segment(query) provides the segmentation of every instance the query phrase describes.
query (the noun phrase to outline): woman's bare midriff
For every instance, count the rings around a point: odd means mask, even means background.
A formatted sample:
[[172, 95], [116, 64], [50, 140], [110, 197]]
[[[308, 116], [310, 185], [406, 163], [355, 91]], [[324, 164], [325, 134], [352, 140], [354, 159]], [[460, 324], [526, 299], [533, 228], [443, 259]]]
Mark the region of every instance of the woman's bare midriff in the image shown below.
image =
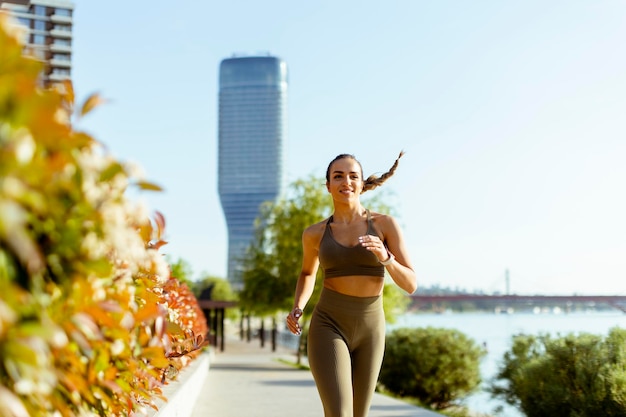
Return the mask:
[[337, 277], [324, 279], [324, 287], [339, 293], [357, 297], [368, 297], [381, 295], [382, 293], [384, 285], [384, 278], [372, 276], [346, 276], [344, 277]]

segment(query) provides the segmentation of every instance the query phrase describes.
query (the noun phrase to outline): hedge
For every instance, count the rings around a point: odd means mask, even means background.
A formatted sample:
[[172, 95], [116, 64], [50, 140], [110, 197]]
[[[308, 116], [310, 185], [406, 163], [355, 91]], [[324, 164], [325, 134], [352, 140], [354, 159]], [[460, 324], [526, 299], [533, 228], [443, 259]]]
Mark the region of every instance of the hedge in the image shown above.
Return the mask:
[[43, 64], [29, 57], [20, 41], [20, 31], [5, 14], [0, 13], [0, 416], [75, 416], [82, 415], [119, 416], [139, 415], [155, 405], [163, 384], [191, 359], [204, 344], [206, 322], [190, 290], [171, 276], [168, 265], [159, 251], [164, 242], [165, 218], [160, 214], [148, 215], [147, 210], [125, 196], [131, 186], [150, 191], [160, 189], [136, 174], [137, 169], [114, 159], [97, 140], [86, 133], [73, 129], [73, 120], [81, 118], [103, 101], [95, 94], [76, 107], [71, 82], [60, 83], [51, 89], [41, 88], [39, 79]]
[[514, 336], [511, 349], [505, 353], [497, 375], [491, 383], [489, 390], [494, 398], [500, 398], [521, 411], [529, 417], [540, 417], [544, 416], [557, 417], [614, 417], [626, 415], [626, 330], [615, 327], [611, 329], [607, 337], [586, 333], [551, 336], [546, 334], [535, 336], [521, 334]]
[[481, 381], [479, 365], [481, 359], [485, 354], [484, 349], [477, 345], [475, 341], [456, 329], [449, 329], [429, 327], [421, 328], [398, 328], [389, 333], [386, 338], [385, 355], [379, 378], [380, 383], [384, 389], [397, 396], [416, 399], [422, 404], [437, 410], [441, 410], [460, 405], [461, 400], [478, 389]]

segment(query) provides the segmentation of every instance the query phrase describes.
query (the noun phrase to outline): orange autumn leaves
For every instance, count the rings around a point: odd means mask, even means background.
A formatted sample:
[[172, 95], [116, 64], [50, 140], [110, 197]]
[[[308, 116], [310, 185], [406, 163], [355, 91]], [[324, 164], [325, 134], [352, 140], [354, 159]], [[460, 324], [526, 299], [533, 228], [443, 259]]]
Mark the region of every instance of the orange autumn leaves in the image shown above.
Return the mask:
[[147, 190], [159, 190], [158, 186], [136, 176], [132, 167], [112, 158], [94, 138], [73, 128], [72, 119], [83, 117], [105, 101], [97, 95], [90, 96], [76, 111], [72, 84], [67, 82], [43, 90], [37, 81], [42, 65], [27, 55], [6, 15], [0, 13], [0, 416], [84, 415], [121, 416], [137, 415], [148, 407], [154, 407], [166, 375], [184, 366], [204, 344], [206, 323], [195, 299], [187, 287], [170, 276], [169, 267], [158, 250], [164, 243], [165, 218], [159, 213], [150, 217], [145, 208], [126, 197], [126, 190], [132, 186]]

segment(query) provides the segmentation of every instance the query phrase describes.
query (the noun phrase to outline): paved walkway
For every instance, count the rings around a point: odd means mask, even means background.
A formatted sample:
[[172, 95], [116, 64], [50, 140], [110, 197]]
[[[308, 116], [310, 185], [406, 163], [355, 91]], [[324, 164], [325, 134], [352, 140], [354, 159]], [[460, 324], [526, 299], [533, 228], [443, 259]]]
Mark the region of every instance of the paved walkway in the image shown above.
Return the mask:
[[[278, 348], [276, 352], [272, 352], [269, 342], [261, 349], [259, 340], [243, 341], [236, 337], [227, 337], [224, 352], [213, 352], [209, 371], [191, 417], [323, 417], [323, 411], [310, 371], [297, 369], [281, 361], [282, 358], [294, 363], [296, 354], [283, 348]], [[376, 393], [370, 411], [369, 417], [442, 417], [439, 414], [416, 407], [395, 399]]]

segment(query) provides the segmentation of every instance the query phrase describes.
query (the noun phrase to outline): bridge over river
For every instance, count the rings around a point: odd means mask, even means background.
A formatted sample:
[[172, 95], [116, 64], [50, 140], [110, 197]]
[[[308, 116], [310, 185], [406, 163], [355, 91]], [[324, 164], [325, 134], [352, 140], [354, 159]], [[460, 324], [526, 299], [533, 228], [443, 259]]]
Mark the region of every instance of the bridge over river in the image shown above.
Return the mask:
[[420, 306], [427, 305], [436, 306], [445, 303], [453, 303], [472, 302], [476, 304], [485, 304], [501, 306], [533, 306], [560, 305], [576, 305], [597, 306], [601, 305], [610, 306], [626, 313], [626, 296], [616, 295], [497, 295], [475, 294], [460, 294], [426, 295], [414, 294], [410, 296], [413, 307], [419, 308]]

